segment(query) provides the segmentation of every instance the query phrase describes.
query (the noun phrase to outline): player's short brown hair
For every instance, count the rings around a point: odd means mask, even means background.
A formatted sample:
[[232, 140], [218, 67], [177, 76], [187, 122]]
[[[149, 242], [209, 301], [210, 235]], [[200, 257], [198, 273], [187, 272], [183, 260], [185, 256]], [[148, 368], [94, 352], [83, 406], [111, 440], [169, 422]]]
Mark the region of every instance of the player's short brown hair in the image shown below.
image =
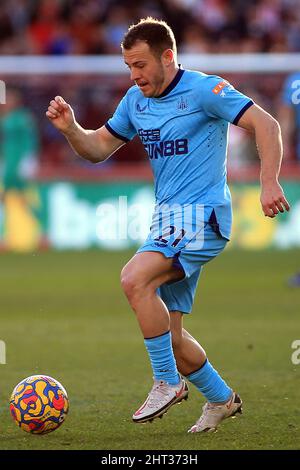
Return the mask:
[[131, 25], [124, 37], [124, 38], [121, 44], [122, 49], [130, 49], [139, 41], [145, 41], [156, 56], [160, 57], [165, 50], [170, 49], [176, 54], [177, 52], [176, 42], [173, 31], [165, 21], [155, 19], [151, 17], [149, 17], [140, 20], [138, 24]]

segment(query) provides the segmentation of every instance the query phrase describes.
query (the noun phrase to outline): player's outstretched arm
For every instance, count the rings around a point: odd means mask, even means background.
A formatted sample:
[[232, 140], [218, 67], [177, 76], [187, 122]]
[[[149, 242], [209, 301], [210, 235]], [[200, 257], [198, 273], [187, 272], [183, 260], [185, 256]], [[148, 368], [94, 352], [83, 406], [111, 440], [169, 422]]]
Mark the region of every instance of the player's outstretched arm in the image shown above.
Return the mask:
[[93, 163], [97, 163], [103, 161], [116, 151], [120, 147], [124, 145], [124, 141], [118, 139], [114, 136], [103, 126], [96, 130], [87, 130], [82, 128], [76, 121], [72, 107], [60, 96], [56, 96], [54, 100], [51, 100], [46, 114], [51, 123], [64, 135], [75, 152], [77, 154], [83, 158]]
[[238, 125], [255, 134], [255, 137], [261, 162], [261, 197], [260, 199], [263, 211], [266, 216], [273, 218], [280, 212], [288, 211], [290, 207], [282, 188], [279, 183], [278, 179], [280, 171], [282, 158], [282, 142], [280, 125], [273, 117], [257, 105], [252, 105], [239, 120]]

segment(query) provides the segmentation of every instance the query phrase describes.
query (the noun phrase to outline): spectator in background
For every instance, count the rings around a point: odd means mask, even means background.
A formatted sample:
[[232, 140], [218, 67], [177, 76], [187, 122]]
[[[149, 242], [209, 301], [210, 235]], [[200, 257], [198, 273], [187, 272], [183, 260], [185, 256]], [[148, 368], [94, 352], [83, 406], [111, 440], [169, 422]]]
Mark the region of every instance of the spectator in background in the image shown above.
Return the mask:
[[282, 19], [283, 29], [287, 39], [288, 50], [291, 52], [298, 52], [300, 49], [300, 17], [299, 0], [285, 0], [286, 6], [285, 10], [283, 12]]
[[284, 153], [286, 159], [293, 159], [295, 155], [298, 162], [300, 165], [300, 72], [296, 72], [288, 76], [283, 87], [282, 102], [279, 111], [279, 120], [281, 125], [283, 137]]
[[60, 9], [60, 5], [58, 0], [43, 0], [37, 4], [32, 16], [33, 18], [30, 25], [28, 29], [30, 40], [33, 45], [35, 54], [47, 54], [50, 43], [54, 34], [55, 28], [58, 21], [59, 23]]
[[[282, 103], [279, 112], [279, 122], [280, 120], [283, 135], [284, 155], [286, 159], [291, 159], [295, 156], [298, 163], [300, 164], [300, 72], [296, 72], [288, 76], [284, 84], [282, 98]], [[300, 287], [300, 271], [288, 279], [288, 285], [291, 287]]]
[[110, 9], [109, 13], [105, 27], [105, 36], [107, 47], [107, 52], [111, 54], [120, 53], [120, 44], [124, 35], [128, 28], [130, 24], [132, 18], [127, 8], [120, 5], [116, 5]]
[[39, 149], [39, 141], [38, 132], [35, 120], [31, 112], [23, 106], [22, 96], [20, 90], [15, 88], [8, 88], [6, 92], [6, 104], [0, 106], [0, 162], [2, 170], [1, 173], [1, 185], [0, 202], [2, 202], [2, 228], [4, 216], [8, 216], [6, 212], [9, 196], [12, 192], [17, 197], [18, 201], [26, 211], [30, 211], [36, 217], [35, 208], [31, 206], [25, 191], [28, 186], [29, 181], [34, 175], [37, 165], [37, 157]]
[[23, 107], [21, 93], [18, 89], [8, 88], [6, 94], [6, 104], [1, 107], [0, 123], [1, 143], [0, 152], [3, 170], [2, 175], [2, 181], [4, 189], [4, 193], [10, 189], [23, 190], [26, 185], [26, 179], [33, 174], [35, 168], [38, 151], [38, 134], [35, 121], [30, 111]]
[[183, 31], [182, 38], [181, 46], [179, 50], [180, 53], [197, 54], [209, 53], [209, 42], [207, 36], [199, 26], [196, 22], [195, 24], [191, 24], [189, 28], [187, 28]]

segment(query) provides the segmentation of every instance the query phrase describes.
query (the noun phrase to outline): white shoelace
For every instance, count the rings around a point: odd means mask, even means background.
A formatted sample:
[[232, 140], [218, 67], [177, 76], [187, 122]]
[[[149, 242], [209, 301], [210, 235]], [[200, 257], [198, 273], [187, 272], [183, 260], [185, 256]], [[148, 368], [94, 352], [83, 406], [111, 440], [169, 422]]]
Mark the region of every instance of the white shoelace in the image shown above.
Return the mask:
[[166, 383], [162, 382], [159, 383], [155, 383], [152, 388], [148, 396], [149, 396], [148, 403], [147, 402], [148, 407], [152, 408], [157, 406], [163, 399], [164, 402], [169, 395], [169, 387]]
[[197, 420], [196, 425], [197, 426], [199, 426], [205, 419], [209, 417], [209, 412], [210, 412], [217, 409], [221, 407], [223, 405], [219, 405], [207, 402], [202, 408], [203, 412], [199, 419]]

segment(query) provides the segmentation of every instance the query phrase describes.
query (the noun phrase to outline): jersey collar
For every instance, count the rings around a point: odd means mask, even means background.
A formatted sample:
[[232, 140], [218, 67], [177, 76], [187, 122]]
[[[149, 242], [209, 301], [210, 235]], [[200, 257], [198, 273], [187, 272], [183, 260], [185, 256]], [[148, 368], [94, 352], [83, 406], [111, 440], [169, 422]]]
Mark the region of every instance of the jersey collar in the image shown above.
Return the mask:
[[177, 73], [174, 78], [164, 91], [158, 96], [154, 97], [157, 98], [155, 99], [164, 97], [167, 95], [174, 89], [180, 80], [184, 72], [184, 69], [181, 69], [181, 65], [179, 63], [179, 69]]

